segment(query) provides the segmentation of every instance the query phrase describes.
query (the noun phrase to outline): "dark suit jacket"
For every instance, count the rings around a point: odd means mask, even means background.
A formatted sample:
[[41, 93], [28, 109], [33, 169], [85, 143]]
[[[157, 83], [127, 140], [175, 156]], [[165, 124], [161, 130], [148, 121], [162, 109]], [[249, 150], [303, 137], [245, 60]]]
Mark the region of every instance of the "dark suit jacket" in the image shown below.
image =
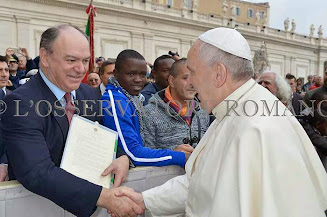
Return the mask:
[[[44, 82], [40, 74], [37, 74], [26, 83], [6, 97], [7, 110], [2, 117], [3, 129], [3, 138], [9, 163], [8, 169], [11, 180], [16, 178], [24, 187], [33, 192], [49, 199], [65, 209], [78, 216], [89, 216], [93, 213], [102, 188], [85, 180], [78, 178], [59, 168], [69, 127], [68, 121], [63, 108], [60, 105], [55, 96]], [[77, 105], [81, 112], [80, 116], [84, 116], [83, 103], [79, 100], [96, 100], [97, 96], [94, 89], [82, 83], [76, 91]], [[87, 114], [93, 114], [96, 110], [98, 113], [98, 105], [93, 105], [93, 111], [87, 110]], [[49, 107], [45, 101], [49, 102], [53, 109], [49, 111]], [[88, 116], [88, 118], [95, 121], [96, 117]], [[87, 103], [90, 109], [91, 103]]]
[[295, 115], [299, 115], [301, 110], [301, 105], [299, 101], [299, 100], [303, 100], [303, 97], [299, 94], [295, 92], [293, 93], [292, 104], [293, 108], [295, 113]]
[[[0, 163], [3, 163], [7, 164], [7, 158], [5, 154], [4, 156], [4, 145], [2, 139], [2, 134], [1, 125], [2, 127], [1, 116], [0, 118], [0, 156], [1, 160], [0, 158]], [[3, 99], [13, 91], [10, 91], [10, 90], [6, 88], [6, 93], [5, 95], [0, 97], [0, 100], [5, 100]], [[4, 111], [2, 110], [5, 109], [4, 105], [0, 104], [0, 111]]]
[[6, 96], [10, 94], [12, 91], [6, 88]]
[[96, 87], [98, 88], [94, 88], [96, 89], [98, 99], [100, 99], [102, 96], [100, 86]]

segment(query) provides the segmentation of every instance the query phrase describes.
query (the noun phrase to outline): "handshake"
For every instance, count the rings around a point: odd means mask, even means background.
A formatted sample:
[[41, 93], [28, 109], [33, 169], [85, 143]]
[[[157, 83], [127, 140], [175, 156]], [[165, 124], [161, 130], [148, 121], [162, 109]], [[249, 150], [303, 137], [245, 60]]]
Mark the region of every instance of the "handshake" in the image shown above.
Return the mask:
[[129, 216], [127, 217], [134, 216], [132, 217], [142, 214], [145, 210], [145, 206], [142, 194], [136, 192], [132, 189], [127, 187], [122, 186], [117, 188], [109, 189], [103, 188], [100, 195], [97, 205], [106, 208], [108, 213], [113, 217], [122, 217]]

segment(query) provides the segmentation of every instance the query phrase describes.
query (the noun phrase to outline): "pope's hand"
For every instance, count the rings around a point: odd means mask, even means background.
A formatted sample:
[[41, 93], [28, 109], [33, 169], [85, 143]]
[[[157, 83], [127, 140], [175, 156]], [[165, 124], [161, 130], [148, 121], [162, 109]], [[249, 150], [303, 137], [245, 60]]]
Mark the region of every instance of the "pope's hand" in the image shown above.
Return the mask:
[[[120, 188], [116, 191], [115, 192], [115, 196], [120, 197], [127, 197], [135, 202], [138, 206], [142, 208], [143, 212], [144, 212], [146, 207], [145, 206], [144, 200], [142, 194], [134, 191], [133, 189], [127, 188]], [[117, 217], [114, 212], [108, 211], [109, 215], [110, 213], [112, 217]]]
[[112, 214], [112, 216], [127, 217], [135, 217], [143, 213], [144, 209], [142, 208], [129, 198], [125, 196], [117, 197], [115, 194], [122, 189], [122, 192], [129, 191], [133, 191], [133, 190], [123, 186], [122, 187], [110, 189], [103, 188], [101, 192], [100, 196], [98, 200], [97, 205], [102, 207], [108, 210], [109, 211], [107, 212]]
[[116, 159], [111, 163], [109, 167], [106, 168], [102, 174], [102, 176], [106, 176], [110, 174], [108, 173], [114, 173], [115, 175], [114, 183], [113, 187], [117, 187], [121, 185], [122, 183], [126, 181], [129, 168], [129, 158], [125, 155]]

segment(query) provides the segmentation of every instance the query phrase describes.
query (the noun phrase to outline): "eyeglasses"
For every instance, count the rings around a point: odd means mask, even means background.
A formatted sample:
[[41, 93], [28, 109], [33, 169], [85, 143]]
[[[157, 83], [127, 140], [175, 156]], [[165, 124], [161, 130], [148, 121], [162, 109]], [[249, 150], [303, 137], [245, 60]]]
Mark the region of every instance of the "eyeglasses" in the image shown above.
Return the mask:
[[93, 82], [94, 80], [96, 82], [100, 79], [91, 78], [93, 79], [89, 79], [89, 81]]

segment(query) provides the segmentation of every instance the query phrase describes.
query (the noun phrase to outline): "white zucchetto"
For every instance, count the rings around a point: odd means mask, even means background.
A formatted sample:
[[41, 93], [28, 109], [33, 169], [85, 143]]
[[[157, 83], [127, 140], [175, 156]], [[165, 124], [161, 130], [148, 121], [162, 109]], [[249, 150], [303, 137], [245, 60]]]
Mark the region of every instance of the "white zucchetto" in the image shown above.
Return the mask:
[[199, 39], [204, 42], [212, 45], [226, 52], [239, 57], [252, 61], [252, 59], [251, 50], [249, 45], [245, 38], [236, 30], [234, 29], [226, 28], [220, 27], [222, 28], [218, 28], [212, 29], [199, 36]]

